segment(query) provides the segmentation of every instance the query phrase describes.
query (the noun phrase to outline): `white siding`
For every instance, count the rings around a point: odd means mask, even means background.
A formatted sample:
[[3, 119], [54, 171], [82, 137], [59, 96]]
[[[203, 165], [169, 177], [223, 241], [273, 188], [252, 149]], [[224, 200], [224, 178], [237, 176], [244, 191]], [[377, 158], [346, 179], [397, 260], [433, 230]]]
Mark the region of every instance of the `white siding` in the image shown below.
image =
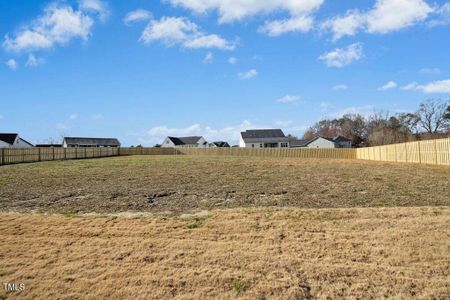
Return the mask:
[[23, 140], [19, 137], [17, 137], [13, 144], [14, 145], [11, 145], [5, 142], [1, 141], [0, 142], [0, 148], [29, 148], [34, 147]]
[[309, 148], [336, 148], [335, 143], [326, 139], [320, 137], [306, 146]]
[[175, 144], [167, 137], [166, 138], [161, 145], [162, 148], [175, 148]]

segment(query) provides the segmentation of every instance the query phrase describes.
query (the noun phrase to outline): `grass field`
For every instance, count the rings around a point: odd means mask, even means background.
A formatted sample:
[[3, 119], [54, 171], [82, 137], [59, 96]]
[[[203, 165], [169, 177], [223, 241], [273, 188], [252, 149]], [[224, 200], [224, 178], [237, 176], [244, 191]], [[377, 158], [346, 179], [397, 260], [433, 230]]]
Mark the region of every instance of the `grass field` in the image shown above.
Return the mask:
[[290, 158], [214, 157], [184, 156], [144, 156], [138, 157], [121, 157], [90, 160], [64, 161], [6, 166], [0, 168], [0, 202], [2, 211], [44, 211], [68, 213], [139, 211], [176, 214], [187, 212], [220, 208], [287, 206], [306, 208], [369, 207], [390, 206], [437, 206], [450, 205], [450, 168], [408, 164], [383, 163], [352, 160], [305, 160]]
[[450, 299], [450, 168], [442, 167], [344, 160], [306, 160], [279, 158], [165, 156], [161, 157], [125, 157], [6, 166], [0, 168], [0, 240], [0, 283], [25, 283], [25, 291], [11, 294], [0, 289], [0, 298], [48, 299], [52, 298], [85, 299], [170, 299], [336, 299], [341, 298]]

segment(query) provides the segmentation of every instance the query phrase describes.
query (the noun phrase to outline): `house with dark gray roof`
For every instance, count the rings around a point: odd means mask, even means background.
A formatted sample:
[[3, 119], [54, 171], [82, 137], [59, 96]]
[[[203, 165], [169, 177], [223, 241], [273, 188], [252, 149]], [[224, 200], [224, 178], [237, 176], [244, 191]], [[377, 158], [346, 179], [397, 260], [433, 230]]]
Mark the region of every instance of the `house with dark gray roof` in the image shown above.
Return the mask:
[[0, 148], [28, 148], [33, 147], [33, 145], [27, 141], [23, 139], [16, 133], [0, 133]]
[[185, 147], [194, 148], [207, 148], [209, 147], [209, 143], [204, 138], [200, 136], [178, 137], [173, 137], [167, 136], [161, 145], [162, 148], [176, 148], [180, 147], [187, 148]]
[[255, 130], [248, 130], [244, 132], [241, 132], [240, 143], [240, 147], [247, 148], [289, 148], [289, 139], [285, 135], [281, 129], [257, 129]]
[[62, 146], [65, 148], [88, 147], [120, 147], [120, 143], [118, 139], [114, 138], [99, 138], [77, 137], [64, 137]]
[[228, 142], [222, 141], [216, 141], [211, 143], [210, 142], [209, 147], [214, 148], [229, 148], [230, 146]]

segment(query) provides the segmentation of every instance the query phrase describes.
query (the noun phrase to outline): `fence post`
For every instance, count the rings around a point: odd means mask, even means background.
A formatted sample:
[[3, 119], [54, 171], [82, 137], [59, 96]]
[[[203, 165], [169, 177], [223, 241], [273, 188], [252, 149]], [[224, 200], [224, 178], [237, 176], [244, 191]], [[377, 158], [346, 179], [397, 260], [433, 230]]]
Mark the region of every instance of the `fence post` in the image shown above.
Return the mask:
[[5, 164], [4, 163], [4, 149], [2, 148], [0, 149], [1, 151], [1, 165]]
[[64, 154], [64, 160], [67, 160], [67, 148], [63, 148], [64, 152], [63, 150]]
[[87, 158], [87, 149], [88, 148], [84, 147], [84, 158]]
[[41, 159], [41, 148], [38, 148], [38, 160], [40, 163]]
[[118, 147], [117, 157], [118, 156], [120, 156], [120, 149], [122, 148]]
[[55, 151], [53, 146], [52, 148], [52, 159], [54, 162], [55, 158]]

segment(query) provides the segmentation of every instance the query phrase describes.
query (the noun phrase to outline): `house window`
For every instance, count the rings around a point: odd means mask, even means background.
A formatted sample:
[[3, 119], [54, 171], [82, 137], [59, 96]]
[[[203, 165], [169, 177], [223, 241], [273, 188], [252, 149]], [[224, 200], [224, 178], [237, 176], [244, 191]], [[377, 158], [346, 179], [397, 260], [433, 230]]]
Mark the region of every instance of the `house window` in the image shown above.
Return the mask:
[[263, 144], [260, 144], [260, 148], [263, 148]]
[[252, 148], [256, 147], [254, 146], [256, 145], [252, 144]]
[[283, 148], [287, 148], [288, 147], [288, 143], [281, 143], [281, 147]]

